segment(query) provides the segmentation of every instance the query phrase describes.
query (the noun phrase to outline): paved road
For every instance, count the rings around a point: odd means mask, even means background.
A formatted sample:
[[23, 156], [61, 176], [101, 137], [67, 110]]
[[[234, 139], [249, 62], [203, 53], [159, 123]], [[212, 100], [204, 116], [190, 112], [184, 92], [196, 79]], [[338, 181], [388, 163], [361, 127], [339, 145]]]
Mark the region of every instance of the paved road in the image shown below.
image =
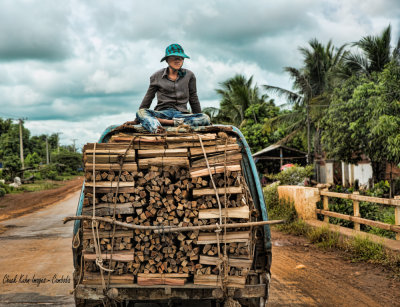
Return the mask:
[[74, 306], [73, 296], [68, 293], [73, 288], [72, 275], [73, 269], [71, 243], [73, 223], [63, 225], [62, 221], [64, 217], [74, 215], [80, 192], [75, 192], [67, 199], [55, 205], [50, 206], [33, 213], [15, 219], [11, 219], [0, 223], [0, 228], [7, 228], [0, 236], [0, 306], [44, 306], [50, 304], [54, 306]]

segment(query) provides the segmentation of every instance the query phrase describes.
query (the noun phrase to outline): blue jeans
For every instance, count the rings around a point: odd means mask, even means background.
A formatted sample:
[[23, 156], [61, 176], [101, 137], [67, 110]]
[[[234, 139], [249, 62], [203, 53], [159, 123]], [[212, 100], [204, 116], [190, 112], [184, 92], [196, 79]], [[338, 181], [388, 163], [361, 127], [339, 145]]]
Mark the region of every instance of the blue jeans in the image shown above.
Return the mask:
[[136, 116], [139, 121], [146, 130], [152, 133], [156, 133], [159, 126], [162, 126], [157, 118], [166, 119], [170, 120], [174, 118], [183, 118], [185, 124], [189, 125], [193, 127], [202, 126], [206, 126], [210, 125], [210, 119], [207, 114], [199, 113], [194, 114], [188, 113], [183, 113], [177, 110], [173, 109], [169, 109], [158, 111], [147, 109], [140, 109], [136, 114]]

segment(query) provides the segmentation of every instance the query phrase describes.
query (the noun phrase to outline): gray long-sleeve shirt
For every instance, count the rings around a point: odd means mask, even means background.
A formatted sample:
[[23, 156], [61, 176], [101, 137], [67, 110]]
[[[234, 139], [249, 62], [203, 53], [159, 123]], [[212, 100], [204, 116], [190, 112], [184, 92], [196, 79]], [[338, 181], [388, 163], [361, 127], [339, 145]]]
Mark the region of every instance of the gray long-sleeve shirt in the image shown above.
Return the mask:
[[154, 110], [162, 110], [172, 108], [184, 113], [188, 113], [187, 104], [189, 102], [193, 113], [201, 113], [201, 106], [197, 95], [196, 80], [194, 73], [187, 69], [181, 69], [181, 72], [175, 81], [168, 79], [168, 68], [164, 68], [153, 74], [150, 78], [150, 85], [144, 98], [143, 99], [139, 109], [146, 109], [150, 108], [152, 102], [157, 92], [157, 104]]

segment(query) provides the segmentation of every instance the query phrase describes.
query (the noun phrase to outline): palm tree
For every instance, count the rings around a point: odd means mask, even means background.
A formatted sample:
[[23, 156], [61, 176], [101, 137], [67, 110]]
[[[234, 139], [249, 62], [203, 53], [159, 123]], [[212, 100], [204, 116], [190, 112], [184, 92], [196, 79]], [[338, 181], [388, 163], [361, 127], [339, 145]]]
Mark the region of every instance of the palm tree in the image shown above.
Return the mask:
[[[320, 106], [329, 106], [329, 97], [326, 93], [331, 86], [336, 68], [343, 63], [343, 58], [346, 53], [344, 45], [337, 49], [333, 46], [331, 41], [324, 47], [316, 38], [309, 41], [310, 48], [300, 47], [299, 49], [303, 57], [303, 66], [300, 70], [292, 67], [285, 67], [284, 71], [288, 73], [293, 81], [293, 91], [270, 85], [264, 85], [264, 89], [270, 93], [274, 93], [285, 98], [287, 102], [286, 106], [292, 106], [292, 112], [282, 114], [272, 120], [267, 124], [280, 124], [284, 123], [287, 127], [286, 129], [290, 136], [297, 134], [307, 126], [307, 144], [308, 158], [309, 160], [311, 149], [311, 127], [315, 128], [320, 116], [321, 110]], [[310, 107], [315, 107], [311, 113]], [[316, 120], [312, 121], [313, 117]]]
[[391, 25], [385, 28], [380, 36], [366, 36], [357, 42], [354, 42], [352, 46], [357, 47], [363, 52], [359, 53], [350, 53], [345, 56], [345, 64], [343, 68], [345, 78], [347, 78], [354, 74], [362, 74], [370, 76], [372, 72], [379, 72], [383, 70], [386, 64], [387, 64], [393, 60], [399, 62], [400, 56], [400, 38], [397, 42], [397, 44], [392, 52], [390, 43], [391, 41]]
[[[218, 113], [218, 116], [239, 127], [243, 122], [245, 118], [245, 112], [252, 104], [261, 104], [265, 102], [267, 98], [267, 95], [260, 95], [259, 89], [257, 85], [253, 85], [253, 76], [248, 79], [242, 75], [237, 75], [221, 83], [219, 88], [215, 90], [221, 97], [220, 109]], [[258, 120], [256, 114], [253, 112], [254, 120], [257, 124]]]

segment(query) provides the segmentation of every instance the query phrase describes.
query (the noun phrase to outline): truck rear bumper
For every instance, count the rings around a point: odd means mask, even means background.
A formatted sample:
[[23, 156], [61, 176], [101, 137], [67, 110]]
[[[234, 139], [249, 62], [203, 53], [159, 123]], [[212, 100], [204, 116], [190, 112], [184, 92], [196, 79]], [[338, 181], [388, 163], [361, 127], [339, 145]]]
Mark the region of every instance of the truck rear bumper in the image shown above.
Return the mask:
[[[121, 300], [147, 301], [158, 300], [180, 299], [185, 300], [222, 299], [224, 298], [224, 294], [222, 290], [213, 286], [200, 286], [189, 283], [184, 286], [141, 286], [134, 284], [113, 285], [112, 288], [117, 288], [117, 297], [114, 299]], [[247, 285], [243, 288], [228, 288], [228, 296], [232, 297], [236, 299], [243, 298], [249, 298], [266, 297], [267, 293], [266, 284], [258, 284], [256, 285]], [[96, 300], [101, 300], [105, 298], [101, 285], [79, 285], [76, 289], [75, 295], [77, 299]]]

